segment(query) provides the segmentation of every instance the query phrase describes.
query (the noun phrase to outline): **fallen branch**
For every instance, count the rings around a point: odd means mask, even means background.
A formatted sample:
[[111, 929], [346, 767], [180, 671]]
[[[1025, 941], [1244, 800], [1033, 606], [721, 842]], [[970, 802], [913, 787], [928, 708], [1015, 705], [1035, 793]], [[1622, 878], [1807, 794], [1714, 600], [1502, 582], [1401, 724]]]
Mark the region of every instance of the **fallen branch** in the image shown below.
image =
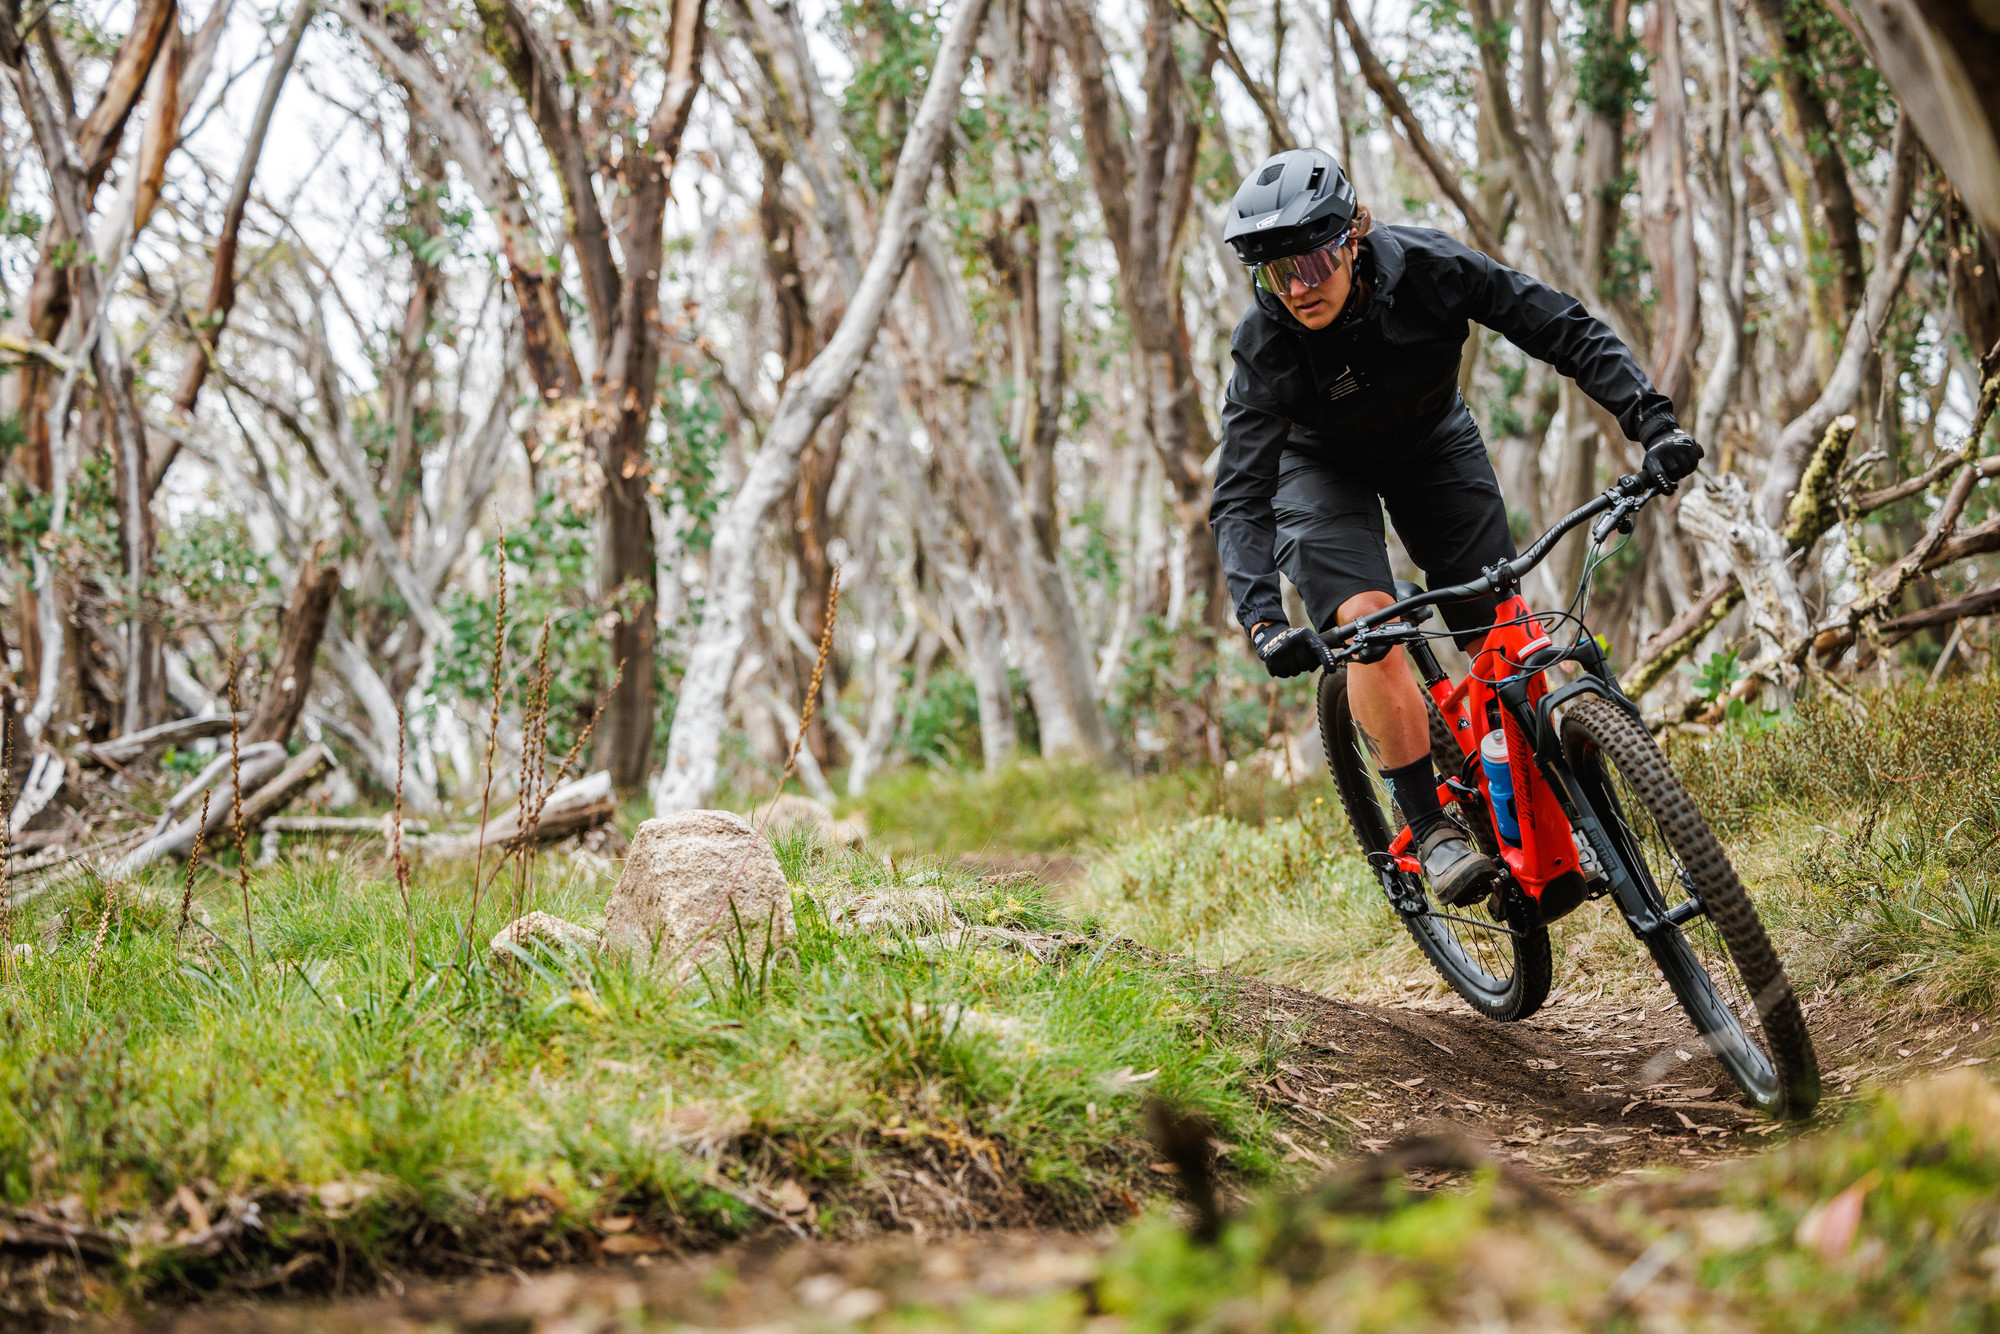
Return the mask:
[[287, 763], [268, 783], [254, 790], [241, 809], [242, 831], [247, 834], [286, 805], [335, 763], [333, 753], [322, 743], [314, 743]]
[[[128, 734], [109, 741], [81, 746], [75, 752], [80, 761], [99, 765], [123, 767], [167, 749], [194, 741], [227, 735], [231, 726], [231, 718], [226, 713], [213, 716], [180, 719]], [[238, 719], [247, 722], [250, 716], [245, 712]]]
[[1984, 589], [1933, 607], [1913, 612], [1884, 621], [1879, 627], [1884, 643], [1894, 643], [1923, 629], [1953, 624], [1963, 619], [1993, 614], [2000, 609], [2000, 585]]
[[[530, 832], [534, 844], [555, 842], [611, 822], [617, 811], [608, 769], [560, 785], [549, 793]], [[427, 857], [446, 858], [478, 854], [485, 847], [507, 847], [521, 835], [522, 813], [519, 806], [488, 822], [483, 829], [464, 834], [430, 835], [418, 843]]]
[[[2000, 586], [1977, 591], [1954, 600], [1882, 621], [1876, 627], [1883, 646], [1893, 645], [1924, 629], [1953, 624], [1964, 619], [1988, 615], [2000, 610]], [[1819, 632], [1812, 641], [1812, 648], [1824, 665], [1832, 665], [1856, 640], [1856, 628], [1852, 625], [1843, 625]]]
[[[196, 815], [153, 834], [111, 864], [109, 874], [126, 877], [164, 857], [185, 855], [193, 846], [197, 833], [207, 836], [229, 823], [229, 813], [234, 805], [235, 786], [225, 778], [215, 789], [206, 825]], [[289, 769], [282, 748], [271, 742], [270, 749], [245, 748], [240, 765], [244, 786], [253, 788], [252, 803], [263, 792], [255, 787], [284, 769]], [[220, 767], [228, 765], [227, 755], [220, 757], [220, 765], [211, 765], [215, 778], [221, 778]], [[321, 752], [332, 758], [322, 745], [317, 744], [306, 753]], [[189, 788], [198, 793], [201, 789], [192, 784]], [[246, 802], [246, 824], [250, 803]]]
[[1622, 686], [1629, 695], [1637, 699], [1651, 689], [1682, 659], [1694, 650], [1743, 599], [1742, 586], [1733, 573], [1724, 576], [1705, 591], [1698, 600], [1646, 644], [1639, 659], [1627, 670]]
[[[265, 833], [334, 834], [344, 833], [390, 837], [393, 831], [393, 817], [280, 816], [266, 820], [262, 827]], [[403, 824], [405, 834], [421, 835], [429, 832], [427, 821], [406, 819]]]

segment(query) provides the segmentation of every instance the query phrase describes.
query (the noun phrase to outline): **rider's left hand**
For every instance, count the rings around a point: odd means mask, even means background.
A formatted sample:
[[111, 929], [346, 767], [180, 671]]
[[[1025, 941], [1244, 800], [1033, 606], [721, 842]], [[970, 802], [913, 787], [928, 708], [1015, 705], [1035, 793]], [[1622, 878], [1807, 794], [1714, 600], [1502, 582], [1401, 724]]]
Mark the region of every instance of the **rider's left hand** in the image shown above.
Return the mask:
[[1676, 429], [1654, 441], [1646, 450], [1643, 466], [1644, 473], [1662, 490], [1668, 490], [1693, 473], [1704, 454], [1703, 447], [1684, 431]]
[[1289, 678], [1309, 672], [1324, 665], [1324, 646], [1311, 629], [1264, 622], [1251, 631], [1251, 638], [1261, 660], [1273, 678]]

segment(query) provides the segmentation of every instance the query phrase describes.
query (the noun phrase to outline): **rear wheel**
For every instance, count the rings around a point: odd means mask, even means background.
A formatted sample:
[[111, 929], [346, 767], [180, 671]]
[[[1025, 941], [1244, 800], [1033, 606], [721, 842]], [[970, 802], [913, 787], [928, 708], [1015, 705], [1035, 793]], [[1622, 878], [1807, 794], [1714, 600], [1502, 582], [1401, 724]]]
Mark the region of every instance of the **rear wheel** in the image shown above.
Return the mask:
[[1608, 699], [1580, 698], [1567, 709], [1561, 726], [1565, 757], [1590, 806], [1654, 914], [1674, 919], [1646, 936], [1648, 950], [1705, 1043], [1754, 1104], [1775, 1116], [1804, 1117], [1821, 1096], [1816, 1055], [1794, 992], [1749, 896], [1701, 813], [1644, 727]]
[[[1549, 994], [1553, 959], [1546, 926], [1535, 924], [1531, 906], [1511, 883], [1485, 901], [1444, 917], [1431, 901], [1421, 878], [1385, 865], [1388, 847], [1404, 825], [1402, 815], [1386, 788], [1349, 712], [1345, 669], [1323, 672], [1318, 691], [1319, 720], [1330, 769], [1361, 850], [1377, 865], [1377, 873], [1405, 925], [1430, 962], [1459, 995], [1481, 1013], [1496, 1020], [1518, 1020], [1535, 1013]], [[1443, 775], [1457, 774], [1464, 760], [1433, 704], [1430, 709], [1433, 758]], [[1461, 822], [1477, 836], [1488, 830], [1485, 812], [1459, 812]]]

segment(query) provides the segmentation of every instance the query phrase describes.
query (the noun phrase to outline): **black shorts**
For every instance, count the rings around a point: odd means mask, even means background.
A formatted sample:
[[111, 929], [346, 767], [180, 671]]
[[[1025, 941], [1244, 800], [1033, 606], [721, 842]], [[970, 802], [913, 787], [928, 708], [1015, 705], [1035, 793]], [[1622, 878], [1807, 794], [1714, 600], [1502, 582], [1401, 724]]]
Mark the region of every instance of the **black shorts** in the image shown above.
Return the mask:
[[[1462, 404], [1416, 448], [1382, 464], [1340, 465], [1289, 450], [1283, 455], [1274, 503], [1278, 565], [1299, 589], [1314, 627], [1324, 633], [1339, 623], [1338, 608], [1357, 593], [1394, 591], [1383, 520], [1383, 506], [1408, 552], [1433, 588], [1477, 578], [1487, 566], [1517, 555], [1509, 530], [1505, 504], [1477, 427]], [[1462, 648], [1491, 624], [1498, 599], [1489, 597], [1442, 605], [1439, 609]]]

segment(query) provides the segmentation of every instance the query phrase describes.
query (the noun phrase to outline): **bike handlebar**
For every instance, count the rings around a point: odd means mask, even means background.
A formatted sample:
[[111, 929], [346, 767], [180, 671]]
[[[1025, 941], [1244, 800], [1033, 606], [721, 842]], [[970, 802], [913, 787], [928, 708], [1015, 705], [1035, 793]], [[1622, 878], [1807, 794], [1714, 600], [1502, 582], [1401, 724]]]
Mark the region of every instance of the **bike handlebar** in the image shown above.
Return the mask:
[[[1564, 536], [1592, 518], [1605, 514], [1606, 518], [1593, 528], [1593, 541], [1599, 541], [1654, 496], [1671, 492], [1671, 486], [1661, 487], [1643, 475], [1628, 475], [1554, 524], [1522, 554], [1504, 564], [1508, 586], [1516, 585], [1524, 575], [1544, 560]], [[1329, 668], [1337, 663], [1334, 647], [1354, 637], [1357, 633], [1394, 621], [1410, 611], [1443, 603], [1481, 597], [1496, 591], [1497, 585], [1492, 570], [1478, 579], [1440, 589], [1429, 590], [1398, 601], [1339, 626], [1322, 638]]]

